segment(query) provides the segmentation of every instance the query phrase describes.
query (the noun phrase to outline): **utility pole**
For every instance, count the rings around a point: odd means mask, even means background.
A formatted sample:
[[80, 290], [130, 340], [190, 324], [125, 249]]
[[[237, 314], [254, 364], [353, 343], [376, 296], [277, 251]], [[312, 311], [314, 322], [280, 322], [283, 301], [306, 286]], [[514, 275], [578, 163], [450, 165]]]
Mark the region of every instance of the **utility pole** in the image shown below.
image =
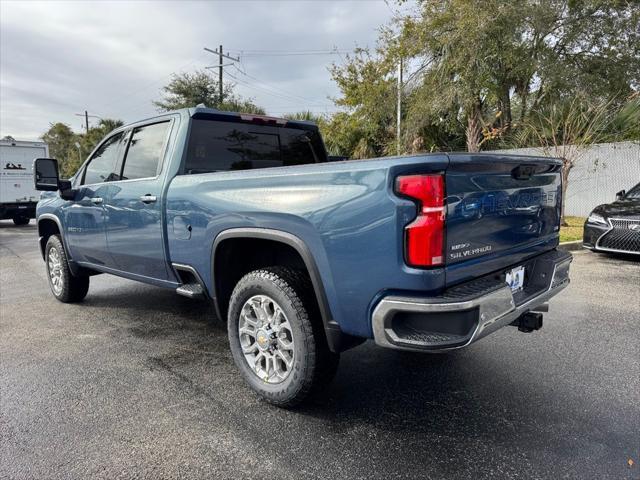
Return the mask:
[[101, 117], [94, 115], [89, 115], [87, 110], [85, 110], [84, 113], [77, 113], [74, 115], [79, 116], [86, 118], [85, 119], [85, 127], [87, 134], [89, 130], [89, 117], [96, 118], [100, 119]]
[[222, 104], [223, 102], [223, 47], [221, 44], [219, 47], [219, 103]]
[[401, 146], [400, 142], [401, 136], [401, 112], [402, 90], [402, 85], [403, 81], [402, 79], [403, 71], [402, 62], [402, 58], [400, 58], [398, 66], [397, 89], [397, 122], [396, 129], [397, 151], [397, 155], [400, 155], [401, 151]]
[[223, 53], [223, 46], [219, 45], [219, 50], [213, 50], [206, 47], [203, 49], [206, 51], [218, 55], [219, 59], [219, 63], [217, 66], [207, 67], [205, 68], [219, 68], [219, 101], [221, 105], [224, 99], [223, 84], [223, 67], [231, 65], [233, 63], [223, 64], [223, 58], [230, 60], [233, 62], [239, 62], [240, 59], [232, 57]]

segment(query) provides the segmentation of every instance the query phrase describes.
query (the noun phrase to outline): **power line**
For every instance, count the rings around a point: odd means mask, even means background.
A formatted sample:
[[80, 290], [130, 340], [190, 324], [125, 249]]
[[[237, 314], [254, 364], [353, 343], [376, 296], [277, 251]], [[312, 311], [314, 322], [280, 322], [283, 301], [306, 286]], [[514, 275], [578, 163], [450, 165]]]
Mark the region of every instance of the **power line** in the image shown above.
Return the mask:
[[[224, 53], [221, 46], [219, 50], [209, 49], [205, 47], [205, 51], [218, 55], [219, 59], [218, 65], [207, 68], [219, 68], [219, 80], [222, 94], [222, 74], [227, 75], [242, 85], [261, 93], [293, 103], [298, 103], [302, 102], [306, 105], [314, 100], [290, 93], [283, 89], [267, 83], [248, 73], [241, 60], [245, 56], [251, 57], [268, 56], [293, 56], [316, 55], [339, 55], [354, 52], [354, 50], [334, 48], [330, 49], [313, 49], [295, 50], [291, 49], [273, 50], [254, 49], [244, 50], [233, 49]], [[153, 86], [159, 84], [176, 73], [200, 61], [202, 56], [180, 66], [169, 73], [164, 75], [140, 88], [120, 96], [112, 101], [98, 105], [105, 110], [148, 91]], [[250, 81], [241, 79], [224, 71], [224, 66], [233, 66], [239, 74], [258, 83], [257, 85]], [[130, 111], [138, 111], [149, 108], [134, 101], [133, 105], [141, 105], [133, 110], [126, 108]], [[242, 68], [234, 63], [223, 64], [221, 58], [225, 58], [234, 62], [239, 62]], [[230, 51], [239, 56], [235, 58], [230, 55]], [[149, 104], [152, 100], [145, 100], [144, 104]], [[132, 107], [131, 102], [127, 107]]]
[[291, 56], [309, 56], [332, 55], [339, 55], [343, 53], [351, 53], [354, 51], [327, 51], [325, 52], [294, 52], [272, 53], [239, 53], [243, 57], [268, 57]]
[[293, 98], [293, 97], [260, 87], [250, 83], [230, 73], [225, 71], [224, 74], [232, 79], [236, 82], [240, 84], [253, 89], [259, 92], [284, 100], [294, 103], [307, 102], [303, 98], [302, 100]]
[[342, 49], [335, 47], [330, 48], [318, 49], [261, 49], [232, 49], [231, 51], [243, 53], [243, 52], [252, 53], [284, 53], [291, 52], [295, 53], [314, 52], [322, 52], [345, 51], [350, 51], [353, 49]]
[[[256, 90], [291, 102], [290, 98], [297, 102], [310, 102], [310, 99], [295, 95], [278, 88], [264, 84], [261, 80], [247, 73], [246, 69], [242, 69], [234, 62], [241, 62], [240, 55], [236, 58], [223, 53], [223, 47], [221, 44], [218, 50], [214, 50], [204, 47], [205, 51], [215, 54], [219, 56], [219, 65], [206, 68], [219, 68], [219, 78], [220, 100], [222, 104], [223, 98], [223, 76], [228, 75], [239, 83]], [[250, 81], [242, 80], [226, 71], [224, 71], [224, 66], [233, 66], [240, 74], [257, 82], [259, 82], [259, 86], [253, 86]], [[304, 52], [302, 51], [286, 51], [250, 50], [253, 52], [263, 54], [275, 54], [292, 53], [299, 54]], [[230, 60], [233, 63], [223, 64], [223, 58]], [[303, 51], [306, 53], [318, 53], [326, 51], [315, 51]]]
[[277, 56], [303, 56], [326, 55], [337, 55], [350, 53], [354, 53], [355, 49], [344, 49], [332, 48], [334, 49], [312, 50], [232, 50], [241, 57]]
[[201, 56], [187, 63], [186, 63], [175, 69], [170, 73], [160, 77], [152, 82], [147, 84], [143, 87], [130, 92], [109, 103], [100, 105], [105, 109], [109, 108], [113, 106], [121, 103], [126, 100], [143, 92], [145, 92], [151, 87], [159, 83], [164, 81], [173, 75], [178, 71], [182, 70], [198, 62], [202, 58], [202, 54]]
[[292, 94], [284, 90], [272, 85], [267, 84], [263, 82], [257, 78], [247, 73], [246, 70], [243, 70], [234, 65], [237, 71], [241, 74], [260, 83], [263, 88], [274, 91], [276, 93], [280, 93], [286, 96], [293, 98], [298, 99], [298, 101], [309, 102], [313, 101], [313, 100], [298, 95]]

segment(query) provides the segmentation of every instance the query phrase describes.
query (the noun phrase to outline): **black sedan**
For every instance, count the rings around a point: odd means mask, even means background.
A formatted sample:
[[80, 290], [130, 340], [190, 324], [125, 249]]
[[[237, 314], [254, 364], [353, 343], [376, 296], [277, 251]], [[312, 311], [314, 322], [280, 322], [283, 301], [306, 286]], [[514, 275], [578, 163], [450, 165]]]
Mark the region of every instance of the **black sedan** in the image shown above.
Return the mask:
[[640, 255], [640, 183], [627, 192], [623, 191], [618, 192], [616, 202], [600, 205], [593, 210], [584, 225], [583, 246], [595, 251], [636, 254]]

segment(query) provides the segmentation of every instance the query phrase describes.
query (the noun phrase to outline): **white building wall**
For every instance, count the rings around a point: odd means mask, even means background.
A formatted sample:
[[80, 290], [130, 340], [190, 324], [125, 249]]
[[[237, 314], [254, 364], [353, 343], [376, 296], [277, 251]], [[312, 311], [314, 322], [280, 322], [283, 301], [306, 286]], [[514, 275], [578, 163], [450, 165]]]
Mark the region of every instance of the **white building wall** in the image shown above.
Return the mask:
[[[595, 144], [584, 153], [570, 172], [565, 211], [566, 215], [586, 217], [596, 205], [613, 202], [617, 191], [629, 189], [640, 181], [640, 142], [618, 142], [612, 143]], [[536, 148], [500, 150], [500, 153], [509, 153], [527, 155], [545, 155], [542, 149]]]

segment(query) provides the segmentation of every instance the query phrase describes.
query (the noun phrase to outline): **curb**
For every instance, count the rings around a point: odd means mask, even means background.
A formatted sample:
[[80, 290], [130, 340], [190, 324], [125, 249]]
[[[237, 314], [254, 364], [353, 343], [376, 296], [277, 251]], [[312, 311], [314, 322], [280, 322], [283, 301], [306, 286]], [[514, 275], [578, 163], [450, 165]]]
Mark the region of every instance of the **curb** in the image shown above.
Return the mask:
[[581, 240], [576, 240], [578, 241], [564, 242], [560, 243], [558, 247], [560, 250], [569, 251], [573, 251], [582, 250], [583, 241]]

